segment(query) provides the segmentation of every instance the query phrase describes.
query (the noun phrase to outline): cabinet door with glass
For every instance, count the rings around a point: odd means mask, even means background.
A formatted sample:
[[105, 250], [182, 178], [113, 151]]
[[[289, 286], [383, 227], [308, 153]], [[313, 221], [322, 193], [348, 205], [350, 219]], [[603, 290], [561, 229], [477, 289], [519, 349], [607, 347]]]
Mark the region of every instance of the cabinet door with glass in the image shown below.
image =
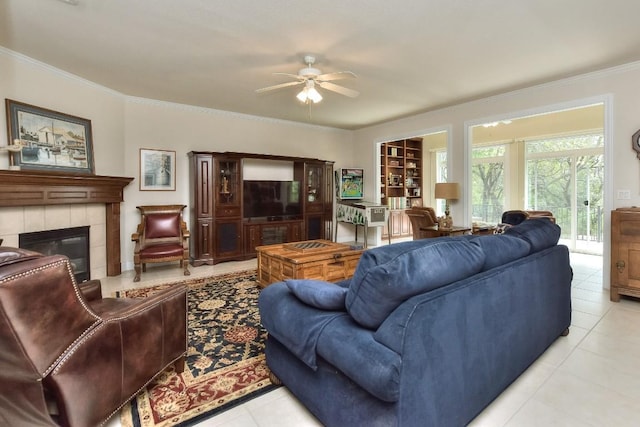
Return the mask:
[[216, 158], [215, 195], [215, 209], [217, 217], [241, 217], [241, 187], [242, 183], [241, 179], [241, 160], [233, 158]]
[[324, 200], [323, 195], [324, 189], [324, 163], [315, 163], [307, 162], [305, 165], [305, 212], [307, 213], [324, 212]]

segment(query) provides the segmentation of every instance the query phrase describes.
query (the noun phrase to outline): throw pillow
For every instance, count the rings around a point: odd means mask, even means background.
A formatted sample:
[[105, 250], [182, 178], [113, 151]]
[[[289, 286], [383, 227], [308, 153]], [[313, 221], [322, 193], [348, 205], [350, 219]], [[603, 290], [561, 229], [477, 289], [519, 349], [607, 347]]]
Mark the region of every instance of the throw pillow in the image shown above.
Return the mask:
[[325, 310], [344, 310], [345, 306], [345, 297], [348, 289], [332, 283], [317, 280], [299, 279], [287, 279], [285, 282], [287, 286], [298, 299], [307, 304], [314, 307]]
[[561, 233], [560, 227], [547, 218], [531, 218], [515, 226], [509, 228], [505, 230], [504, 235], [514, 236], [522, 239], [528, 242], [531, 246], [530, 253], [537, 252], [550, 247], [554, 246], [558, 243]]

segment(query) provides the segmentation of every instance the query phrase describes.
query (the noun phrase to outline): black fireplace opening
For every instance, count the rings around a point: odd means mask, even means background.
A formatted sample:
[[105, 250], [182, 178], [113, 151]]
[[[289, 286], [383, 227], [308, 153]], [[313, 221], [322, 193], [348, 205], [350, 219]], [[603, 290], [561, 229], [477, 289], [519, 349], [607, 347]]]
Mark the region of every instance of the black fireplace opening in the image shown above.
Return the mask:
[[90, 257], [89, 226], [76, 227], [19, 234], [19, 247], [41, 253], [45, 255], [64, 255], [69, 258], [77, 282], [80, 283], [90, 279]]

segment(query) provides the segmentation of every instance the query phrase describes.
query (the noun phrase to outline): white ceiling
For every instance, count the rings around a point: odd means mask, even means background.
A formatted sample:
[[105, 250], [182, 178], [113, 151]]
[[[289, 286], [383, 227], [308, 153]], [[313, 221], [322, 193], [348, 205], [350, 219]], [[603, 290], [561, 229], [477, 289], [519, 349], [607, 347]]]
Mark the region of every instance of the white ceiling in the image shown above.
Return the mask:
[[[290, 0], [78, 0], [76, 7], [59, 0], [0, 0], [0, 45], [126, 95], [347, 129], [355, 129], [405, 116], [582, 73], [640, 60], [640, 0], [328, 0], [311, 2]], [[325, 100], [309, 108], [295, 99], [299, 86], [260, 95], [254, 89], [290, 81], [274, 72], [298, 73], [306, 53], [318, 57], [316, 65], [323, 73], [350, 70], [359, 78], [334, 82], [359, 91], [361, 96], [352, 99], [320, 89]]]

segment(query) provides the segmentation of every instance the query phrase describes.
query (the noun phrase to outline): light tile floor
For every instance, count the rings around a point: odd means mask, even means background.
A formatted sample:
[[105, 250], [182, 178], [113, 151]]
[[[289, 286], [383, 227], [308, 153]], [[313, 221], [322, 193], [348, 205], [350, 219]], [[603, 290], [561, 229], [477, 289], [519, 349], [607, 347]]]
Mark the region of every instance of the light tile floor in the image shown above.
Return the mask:
[[[572, 253], [571, 262], [574, 272], [572, 291], [573, 313], [570, 334], [557, 340], [543, 355], [471, 423], [471, 427], [584, 426], [640, 426], [640, 320], [640, 301], [624, 298], [618, 303], [610, 303], [608, 291], [602, 288], [602, 257]], [[198, 424], [198, 426], [243, 427], [322, 426], [283, 386], [282, 387]], [[103, 280], [104, 293], [140, 286], [148, 286], [155, 283], [181, 277], [179, 268], [149, 268], [142, 281], [134, 285], [132, 281], [133, 273], [128, 271], [115, 278]], [[206, 276], [256, 267], [255, 260], [223, 263], [214, 266], [191, 268], [192, 277]], [[116, 415], [107, 426], [114, 427], [121, 425]]]

